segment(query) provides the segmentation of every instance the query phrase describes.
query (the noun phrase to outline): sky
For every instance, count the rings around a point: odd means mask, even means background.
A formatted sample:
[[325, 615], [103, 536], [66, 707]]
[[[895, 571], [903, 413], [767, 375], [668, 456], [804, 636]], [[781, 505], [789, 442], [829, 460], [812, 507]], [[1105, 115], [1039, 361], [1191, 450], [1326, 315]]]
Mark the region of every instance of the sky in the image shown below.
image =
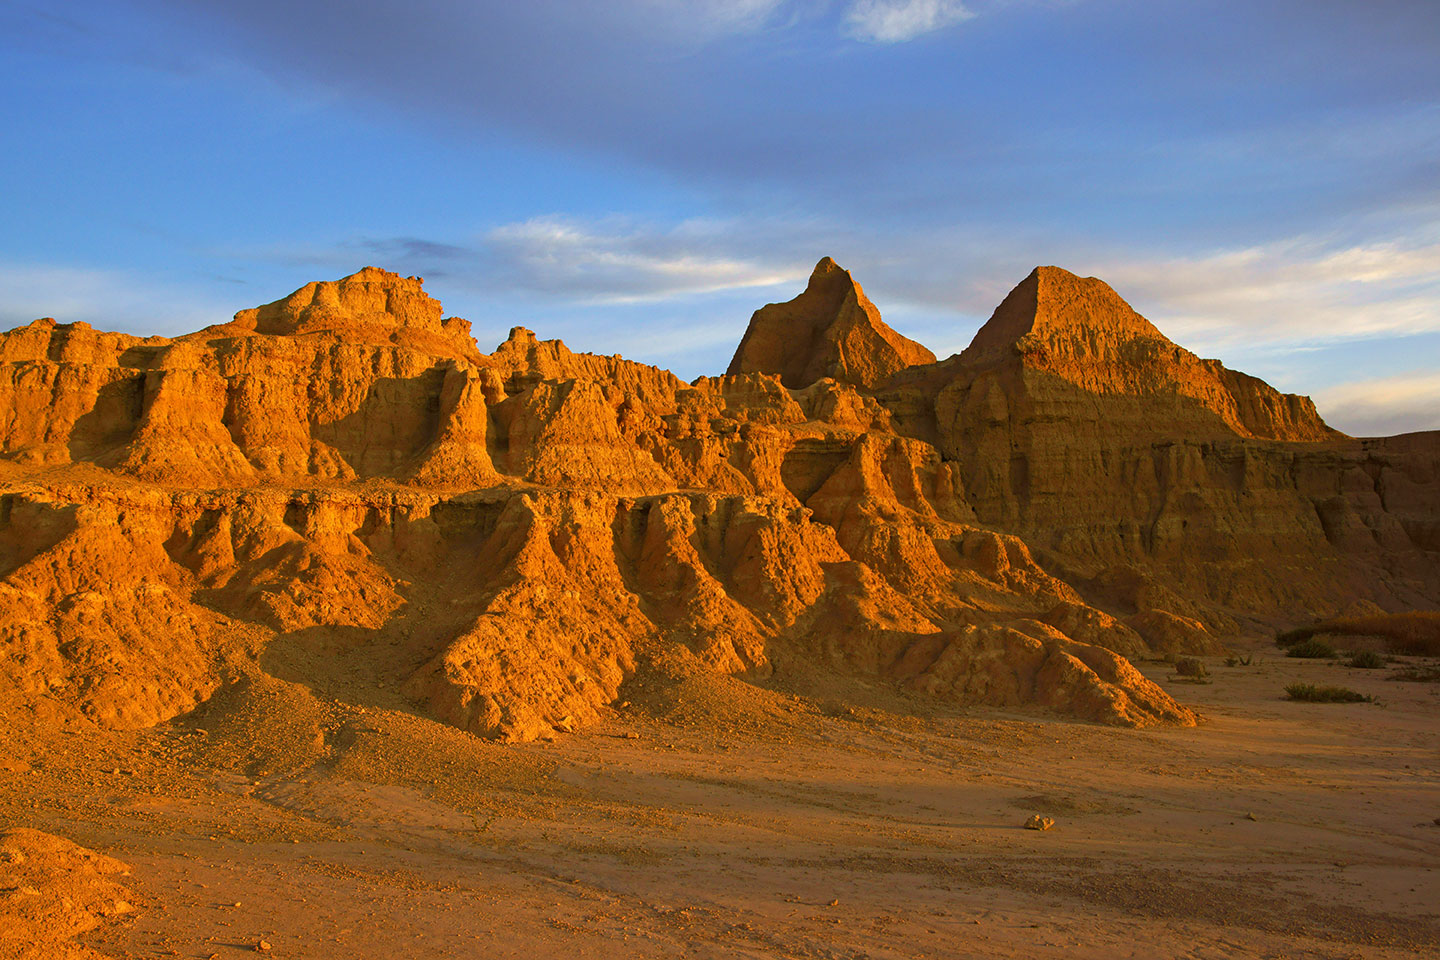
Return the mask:
[[962, 350], [1005, 293], [1040, 263], [1104, 279], [1176, 342], [1290, 391], [1311, 395], [1332, 425], [1361, 436], [1440, 428], [1440, 4], [1432, 0], [838, 0], [347, 0], [0, 0], [0, 330], [46, 316], [140, 334], [188, 332], [317, 280], [338, 278], [370, 264], [421, 277], [450, 314], [468, 318], [485, 352], [519, 324], [582, 349], [657, 363], [686, 378], [723, 372], [754, 308], [795, 296], [818, 258], [831, 255], [856, 276], [892, 326], [943, 356]]

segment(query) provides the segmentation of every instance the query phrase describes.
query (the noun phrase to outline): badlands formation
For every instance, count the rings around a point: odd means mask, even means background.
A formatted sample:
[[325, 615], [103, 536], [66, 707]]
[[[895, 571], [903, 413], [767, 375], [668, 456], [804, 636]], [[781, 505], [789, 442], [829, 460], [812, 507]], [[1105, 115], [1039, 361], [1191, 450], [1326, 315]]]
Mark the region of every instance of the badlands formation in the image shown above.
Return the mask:
[[[1311, 403], [1176, 346], [1102, 281], [1043, 266], [1018, 283], [964, 352], [943, 360], [890, 328], [850, 274], [827, 257], [796, 299], [757, 310], [726, 374], [685, 383], [666, 371], [613, 356], [579, 354], [519, 327], [489, 355], [414, 279], [367, 267], [178, 339], [142, 338], [43, 319], [0, 335], [0, 693], [5, 730], [0, 770], [39, 775], [38, 747], [69, 736], [95, 754], [143, 742], [151, 759], [182, 756], [163, 739], [189, 731], [210, 737], [191, 757], [295, 805], [291, 776], [342, 766], [371, 733], [424, 729], [407, 763], [430, 770], [477, 738], [512, 743], [516, 758], [645, 715], [684, 731], [687, 717], [734, 715], [782, 694], [848, 717], [872, 694], [917, 711], [1000, 710], [1044, 723], [1183, 731], [1207, 719], [1138, 666], [1168, 656], [1215, 656], [1279, 627], [1332, 615], [1440, 607], [1440, 434], [1354, 440], [1325, 425]], [[63, 846], [63, 854], [115, 873], [113, 861]], [[74, 757], [49, 762], [86, 778]], [[116, 774], [144, 764], [117, 753]], [[65, 842], [16, 833], [31, 846]]]
[[1194, 714], [1137, 673], [1126, 658], [1218, 651], [1241, 624], [1337, 613], [1358, 601], [1393, 609], [1440, 603], [1440, 447], [1430, 437], [1354, 441], [1325, 426], [1311, 403], [1176, 347], [1102, 282], [1040, 267], [1011, 292], [963, 353], [943, 361], [888, 327], [850, 274], [825, 258], [799, 298], [757, 311], [726, 375], [684, 383], [666, 371], [612, 357], [578, 354], [519, 327], [490, 355], [412, 279], [367, 267], [179, 339], [141, 338], [43, 319], [0, 336], [0, 637], [8, 696], [28, 704], [37, 722], [149, 727], [195, 708], [280, 638], [372, 665], [373, 681], [398, 684], [422, 713], [481, 736], [523, 740], [586, 727], [617, 702], [621, 685], [655, 658], [682, 656], [709, 670], [763, 679], [785, 660], [897, 683], [955, 703], [1041, 707], [1106, 724], [1194, 724]]

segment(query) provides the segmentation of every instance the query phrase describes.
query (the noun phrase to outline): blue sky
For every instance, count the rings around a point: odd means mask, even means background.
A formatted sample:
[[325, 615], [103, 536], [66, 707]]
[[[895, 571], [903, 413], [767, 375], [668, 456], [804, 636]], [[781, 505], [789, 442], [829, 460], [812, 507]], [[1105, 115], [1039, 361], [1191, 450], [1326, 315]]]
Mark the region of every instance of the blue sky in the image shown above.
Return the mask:
[[1310, 393], [1335, 425], [1362, 435], [1440, 426], [1440, 3], [1407, 2], [1147, 0], [529, 0], [525, 3], [268, 0], [0, 0], [0, 328], [45, 315], [140, 333], [181, 333], [370, 263], [422, 276], [451, 313], [469, 318], [485, 351], [517, 323], [577, 347], [659, 363], [686, 377], [722, 371], [754, 308], [795, 294], [817, 258], [830, 254], [853, 271], [893, 325], [944, 355], [961, 350], [1007, 290], [1040, 262], [1104, 278], [1177, 342], [1292, 391]]

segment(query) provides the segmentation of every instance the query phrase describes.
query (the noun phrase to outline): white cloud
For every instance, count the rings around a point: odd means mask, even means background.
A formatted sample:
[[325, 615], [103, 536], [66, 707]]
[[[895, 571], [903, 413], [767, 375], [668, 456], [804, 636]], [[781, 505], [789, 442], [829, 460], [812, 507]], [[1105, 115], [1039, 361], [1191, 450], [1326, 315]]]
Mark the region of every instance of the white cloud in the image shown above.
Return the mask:
[[1187, 258], [1124, 258], [1091, 263], [1087, 268], [1105, 280], [1168, 335], [1195, 350], [1271, 344], [1312, 344], [1440, 331], [1440, 244], [1420, 241], [1375, 242], [1339, 247], [1311, 239], [1302, 239]]
[[194, 291], [140, 280], [123, 271], [95, 269], [62, 265], [0, 262], [0, 330], [22, 325], [40, 317], [52, 317], [63, 323], [84, 321], [99, 329], [127, 332], [143, 336], [156, 334], [175, 335], [191, 332], [208, 325], [229, 320], [237, 307], [221, 305]]
[[487, 233], [484, 244], [488, 280], [504, 285], [593, 302], [614, 303], [661, 300], [671, 297], [804, 282], [810, 264], [768, 262], [734, 256], [735, 225], [709, 221], [688, 221], [669, 229], [617, 221], [584, 222], [558, 217], [543, 217], [502, 226]]
[[1318, 391], [1313, 397], [1321, 414], [1333, 425], [1354, 436], [1384, 436], [1404, 432], [1440, 429], [1440, 371], [1414, 371], [1390, 377], [1343, 383]]
[[845, 16], [846, 27], [851, 36], [864, 41], [888, 44], [904, 42], [971, 18], [975, 14], [958, 0], [856, 0], [850, 6]]

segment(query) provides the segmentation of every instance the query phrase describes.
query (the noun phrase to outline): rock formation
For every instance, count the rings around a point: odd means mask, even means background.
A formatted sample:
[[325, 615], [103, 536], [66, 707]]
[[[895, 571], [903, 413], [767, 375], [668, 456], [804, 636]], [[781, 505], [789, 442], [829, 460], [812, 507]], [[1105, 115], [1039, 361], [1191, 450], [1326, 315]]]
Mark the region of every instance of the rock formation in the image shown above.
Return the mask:
[[113, 922], [133, 912], [127, 889], [115, 878], [127, 876], [131, 870], [124, 863], [74, 844], [68, 840], [28, 828], [16, 828], [0, 832], [0, 874], [5, 882], [0, 890], [0, 957], [16, 960], [105, 960], [104, 955], [73, 940], [107, 921]]
[[897, 333], [882, 321], [879, 312], [850, 274], [826, 256], [816, 266], [803, 293], [789, 302], [768, 305], [756, 311], [726, 373], [730, 375], [753, 373], [778, 374], [785, 388], [801, 388], [827, 377], [867, 389], [879, 386], [904, 367], [935, 362], [935, 357], [927, 348]]
[[956, 470], [979, 521], [1021, 534], [1053, 570], [1077, 586], [1088, 599], [1130, 617], [1153, 608], [1225, 628], [1238, 616], [1328, 608], [1345, 599], [1365, 598], [1391, 607], [1434, 603], [1436, 572], [1431, 526], [1440, 504], [1434, 464], [1435, 436], [1354, 442], [1323, 423], [1308, 398], [1288, 395], [1173, 344], [1101, 281], [1041, 266], [1011, 292], [963, 353], [937, 364], [903, 371], [877, 397], [892, 410], [897, 431], [933, 442]]
[[420, 712], [486, 737], [529, 738], [577, 729], [602, 717], [658, 658], [771, 683], [803, 683], [798, 665], [895, 684], [956, 703], [1043, 708], [1108, 724], [1194, 723], [1195, 715], [1137, 672], [1127, 657], [1219, 650], [1234, 631], [1298, 610], [1325, 612], [1362, 599], [1395, 610], [1440, 599], [1440, 444], [1433, 435], [1357, 442], [1326, 428], [1310, 404], [1174, 346], [1102, 283], [1042, 267], [1015, 289], [964, 353], [941, 362], [885, 325], [850, 275], [826, 258], [798, 299], [757, 311], [727, 375], [684, 383], [666, 371], [616, 358], [579, 354], [519, 327], [490, 355], [412, 279], [368, 267], [178, 339], [132, 337], [44, 319], [0, 336], [0, 700], [23, 703], [32, 723], [139, 727], [180, 714], [259, 671], [343, 697], [358, 684], [398, 688]]

